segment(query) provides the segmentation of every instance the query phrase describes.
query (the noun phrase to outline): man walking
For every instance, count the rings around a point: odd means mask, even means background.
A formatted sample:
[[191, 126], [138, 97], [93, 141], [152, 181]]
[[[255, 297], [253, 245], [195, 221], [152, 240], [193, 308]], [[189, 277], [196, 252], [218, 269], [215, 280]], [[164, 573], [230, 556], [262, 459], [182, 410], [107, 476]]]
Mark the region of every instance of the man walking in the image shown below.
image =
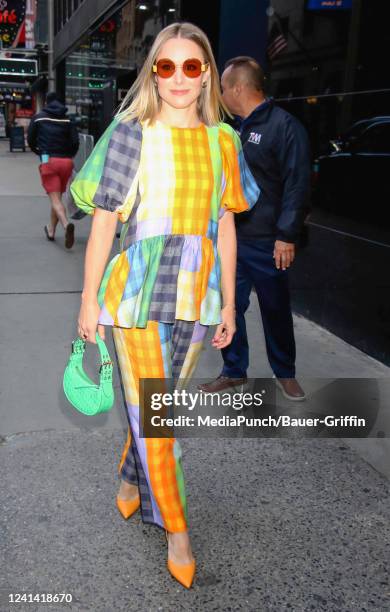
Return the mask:
[[310, 177], [310, 156], [307, 135], [299, 121], [267, 99], [264, 93], [264, 74], [260, 65], [252, 58], [243, 56], [231, 59], [226, 64], [221, 81], [224, 102], [232, 113], [241, 119], [240, 133], [244, 154], [252, 173], [261, 189], [259, 201], [251, 211], [235, 216], [237, 239], [236, 315], [237, 330], [231, 344], [222, 351], [224, 363], [221, 375], [214, 381], [200, 386], [205, 391], [214, 392], [235, 387], [245, 382], [249, 363], [249, 351], [245, 320], [245, 313], [248, 307], [251, 289], [255, 288], [258, 297], [263, 324], [268, 360], [276, 378], [277, 384], [286, 398], [296, 401], [304, 400], [306, 395], [295, 378], [295, 343], [288, 282], [288, 269], [294, 260], [296, 243], [299, 237], [308, 208]]
[[43, 228], [48, 240], [54, 241], [57, 224], [59, 220], [65, 231], [65, 248], [72, 248], [74, 241], [74, 224], [68, 221], [64, 205], [61, 198], [66, 189], [67, 183], [72, 173], [73, 165], [72, 158], [76, 155], [79, 145], [79, 139], [76, 127], [67, 115], [67, 109], [61, 102], [55, 92], [49, 92], [46, 98], [46, 105], [41, 112], [35, 115], [31, 120], [28, 131], [28, 143], [33, 152], [40, 156], [41, 162], [39, 168], [42, 184], [50, 199], [51, 205], [51, 222]]

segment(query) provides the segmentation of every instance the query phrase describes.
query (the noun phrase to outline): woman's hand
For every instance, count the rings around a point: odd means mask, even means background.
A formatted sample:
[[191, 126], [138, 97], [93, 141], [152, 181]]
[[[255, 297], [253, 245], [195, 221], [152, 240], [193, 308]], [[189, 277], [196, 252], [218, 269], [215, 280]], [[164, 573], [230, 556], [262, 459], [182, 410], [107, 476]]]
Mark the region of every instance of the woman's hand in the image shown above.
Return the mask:
[[98, 324], [98, 320], [100, 312], [100, 307], [96, 298], [94, 299], [83, 299], [82, 301], [78, 319], [78, 335], [84, 340], [96, 344], [96, 328], [100, 336], [103, 340], [105, 339], [104, 326]]
[[235, 307], [232, 305], [228, 305], [221, 309], [222, 323], [218, 325], [215, 333], [211, 343], [214, 348], [219, 349], [224, 348], [230, 344], [233, 338], [234, 334], [236, 330], [235, 314]]
[[236, 233], [233, 212], [226, 211], [219, 222], [218, 235], [218, 250], [221, 260], [221, 286], [224, 306], [221, 311], [222, 319], [222, 323], [218, 325], [212, 341], [212, 346], [217, 349], [222, 349], [230, 344], [236, 330], [235, 317], [235, 279], [237, 252]]

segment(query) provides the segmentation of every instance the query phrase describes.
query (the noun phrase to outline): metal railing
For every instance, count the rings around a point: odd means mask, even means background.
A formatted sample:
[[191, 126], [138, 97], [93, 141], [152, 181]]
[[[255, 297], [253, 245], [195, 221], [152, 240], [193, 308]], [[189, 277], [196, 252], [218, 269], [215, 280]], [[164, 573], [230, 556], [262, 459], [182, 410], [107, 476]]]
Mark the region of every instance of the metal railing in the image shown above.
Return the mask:
[[74, 159], [74, 168], [76, 172], [78, 172], [92, 151], [94, 146], [94, 136], [90, 135], [79, 133], [79, 148], [77, 153]]

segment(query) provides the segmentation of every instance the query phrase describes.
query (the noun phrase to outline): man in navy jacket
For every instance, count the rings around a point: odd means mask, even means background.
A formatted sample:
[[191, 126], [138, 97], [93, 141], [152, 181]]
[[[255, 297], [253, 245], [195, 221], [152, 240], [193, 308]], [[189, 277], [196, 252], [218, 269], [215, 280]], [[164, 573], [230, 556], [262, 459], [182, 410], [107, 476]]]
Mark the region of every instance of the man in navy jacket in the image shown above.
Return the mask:
[[62, 103], [55, 92], [48, 92], [46, 99], [46, 106], [32, 118], [28, 130], [28, 143], [33, 152], [40, 156], [41, 161], [39, 168], [42, 185], [47, 193], [51, 203], [50, 224], [44, 226], [44, 231], [48, 240], [54, 241], [57, 224], [61, 223], [65, 231], [65, 248], [72, 248], [74, 241], [74, 224], [68, 221], [67, 215], [62, 199], [62, 195], [65, 191], [73, 169], [73, 163], [72, 158], [76, 155], [79, 145], [79, 140], [77, 128], [67, 115], [67, 109]]
[[295, 343], [288, 282], [288, 269], [294, 260], [296, 247], [309, 206], [310, 166], [310, 150], [306, 132], [298, 120], [265, 97], [264, 90], [264, 74], [258, 63], [250, 57], [238, 57], [227, 61], [221, 80], [224, 101], [229, 110], [239, 118], [239, 131], [246, 160], [261, 191], [258, 202], [250, 212], [235, 215], [237, 238], [236, 322], [237, 330], [231, 344], [222, 351], [224, 364], [221, 376], [215, 381], [201, 387], [208, 391], [221, 391], [245, 382], [249, 360], [248, 342], [244, 315], [248, 307], [251, 289], [255, 288], [259, 301], [265, 336], [267, 355], [278, 385], [285, 397], [297, 401], [305, 400], [305, 394], [295, 378]]

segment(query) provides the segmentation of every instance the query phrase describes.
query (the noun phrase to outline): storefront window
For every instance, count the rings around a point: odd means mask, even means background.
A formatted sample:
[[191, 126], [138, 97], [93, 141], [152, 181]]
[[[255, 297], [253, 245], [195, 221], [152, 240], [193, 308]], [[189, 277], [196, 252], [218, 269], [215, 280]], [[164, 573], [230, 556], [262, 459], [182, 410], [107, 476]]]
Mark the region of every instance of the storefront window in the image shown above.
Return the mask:
[[34, 101], [29, 87], [22, 83], [17, 84], [11, 83], [2, 83], [0, 86], [0, 137], [4, 137], [9, 135], [9, 129], [13, 126], [22, 126], [26, 131], [31, 118], [34, 113]]
[[91, 134], [97, 139], [110, 121], [120, 102], [135, 79], [153, 41], [158, 32], [167, 25], [179, 19], [179, 0], [159, 0], [140, 2], [129, 0], [123, 7], [109, 17], [94, 30], [66, 60], [65, 81], [66, 103], [71, 114], [82, 132]]

